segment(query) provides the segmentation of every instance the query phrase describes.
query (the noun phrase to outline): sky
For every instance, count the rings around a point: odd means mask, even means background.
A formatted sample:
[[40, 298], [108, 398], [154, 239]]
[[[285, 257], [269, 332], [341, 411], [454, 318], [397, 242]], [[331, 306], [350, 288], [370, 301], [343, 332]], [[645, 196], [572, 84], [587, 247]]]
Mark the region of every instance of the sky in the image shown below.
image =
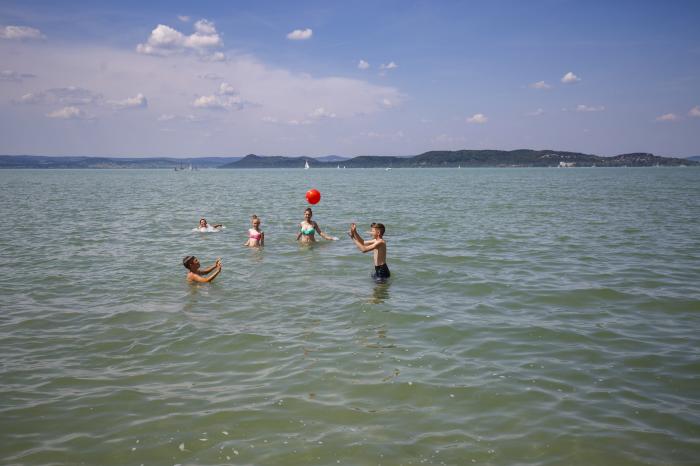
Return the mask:
[[414, 155], [431, 150], [488, 149], [546, 149], [606, 155], [639, 152], [678, 157], [700, 155], [700, 1], [572, 1], [566, 0], [496, 1], [211, 1], [188, 2], [84, 1], [39, 2], [3, 0], [0, 4], [0, 155], [63, 155], [137, 157], [172, 156], [176, 157], [266, 155], [307, 156]]

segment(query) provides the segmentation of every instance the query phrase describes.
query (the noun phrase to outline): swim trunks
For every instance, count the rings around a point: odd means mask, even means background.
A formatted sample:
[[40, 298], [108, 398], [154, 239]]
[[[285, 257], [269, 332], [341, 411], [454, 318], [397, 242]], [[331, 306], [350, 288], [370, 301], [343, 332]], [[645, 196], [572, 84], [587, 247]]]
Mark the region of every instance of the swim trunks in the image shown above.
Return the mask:
[[371, 275], [373, 279], [378, 280], [385, 280], [389, 278], [390, 276], [390, 272], [388, 267], [385, 262], [385, 264], [379, 265], [380, 266], [375, 266], [375, 270]]

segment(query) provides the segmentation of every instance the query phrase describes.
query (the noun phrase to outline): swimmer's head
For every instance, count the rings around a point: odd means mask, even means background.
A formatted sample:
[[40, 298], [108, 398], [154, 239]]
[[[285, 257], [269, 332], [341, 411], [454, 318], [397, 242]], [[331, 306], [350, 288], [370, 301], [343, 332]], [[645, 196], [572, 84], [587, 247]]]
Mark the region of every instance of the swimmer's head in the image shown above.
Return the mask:
[[385, 232], [385, 227], [383, 224], [379, 223], [374, 223], [374, 221], [371, 225], [371, 228], [375, 237], [382, 238]]
[[207, 226], [207, 222], [205, 218], [201, 218], [199, 222], [200, 227], [205, 227]]
[[261, 222], [260, 218], [256, 215], [255, 214], [251, 216], [251, 224], [255, 227], [259, 227], [261, 223]]
[[312, 216], [313, 215], [312, 210], [311, 208], [306, 208], [304, 211], [304, 217], [310, 219]]
[[199, 264], [199, 260], [194, 256], [189, 255], [183, 258], [183, 266], [189, 270], [195, 270], [198, 268]]

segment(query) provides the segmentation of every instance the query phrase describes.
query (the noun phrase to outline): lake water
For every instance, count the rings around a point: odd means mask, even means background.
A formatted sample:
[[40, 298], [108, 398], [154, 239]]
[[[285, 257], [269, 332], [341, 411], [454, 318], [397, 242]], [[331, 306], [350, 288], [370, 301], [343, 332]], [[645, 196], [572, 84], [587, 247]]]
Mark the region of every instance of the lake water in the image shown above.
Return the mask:
[[[700, 443], [700, 170], [691, 168], [595, 169], [208, 170], [187, 172], [148, 170], [0, 170], [2, 276], [0, 280], [0, 463], [6, 465], [277, 465], [392, 465], [407, 464], [574, 465], [699, 464]], [[351, 221], [364, 233], [373, 221], [385, 223], [391, 281], [379, 286], [369, 278], [373, 259], [358, 252], [345, 234]], [[341, 240], [301, 248], [294, 240], [311, 186], [324, 195], [313, 214], [322, 228]], [[205, 266], [221, 256], [224, 271], [211, 285], [186, 284], [182, 256], [196, 254]], [[267, 246], [261, 251], [242, 248], [253, 212], [261, 217]], [[201, 216], [227, 227], [223, 232], [203, 234], [192, 231]]]

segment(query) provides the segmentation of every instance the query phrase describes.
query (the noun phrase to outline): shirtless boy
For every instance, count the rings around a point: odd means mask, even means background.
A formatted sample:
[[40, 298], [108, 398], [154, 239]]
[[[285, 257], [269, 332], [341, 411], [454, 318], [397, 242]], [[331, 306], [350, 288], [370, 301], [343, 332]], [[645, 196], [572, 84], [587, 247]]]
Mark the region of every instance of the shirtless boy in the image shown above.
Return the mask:
[[[200, 270], [200, 261], [194, 256], [186, 256], [183, 260], [183, 264], [186, 269], [188, 269], [187, 280], [191, 282], [197, 282], [204, 283], [211, 282], [221, 272], [222, 266], [221, 260], [217, 259], [214, 265], [213, 265], [208, 268]], [[211, 271], [215, 272], [210, 275], [206, 277]]]
[[375, 270], [372, 276], [375, 280], [384, 281], [390, 277], [390, 272], [386, 262], [386, 243], [383, 238], [385, 231], [385, 226], [380, 223], [372, 223], [371, 228], [372, 239], [364, 241], [357, 231], [355, 222], [350, 227], [349, 235], [359, 250], [364, 253], [373, 251], [373, 259]]

